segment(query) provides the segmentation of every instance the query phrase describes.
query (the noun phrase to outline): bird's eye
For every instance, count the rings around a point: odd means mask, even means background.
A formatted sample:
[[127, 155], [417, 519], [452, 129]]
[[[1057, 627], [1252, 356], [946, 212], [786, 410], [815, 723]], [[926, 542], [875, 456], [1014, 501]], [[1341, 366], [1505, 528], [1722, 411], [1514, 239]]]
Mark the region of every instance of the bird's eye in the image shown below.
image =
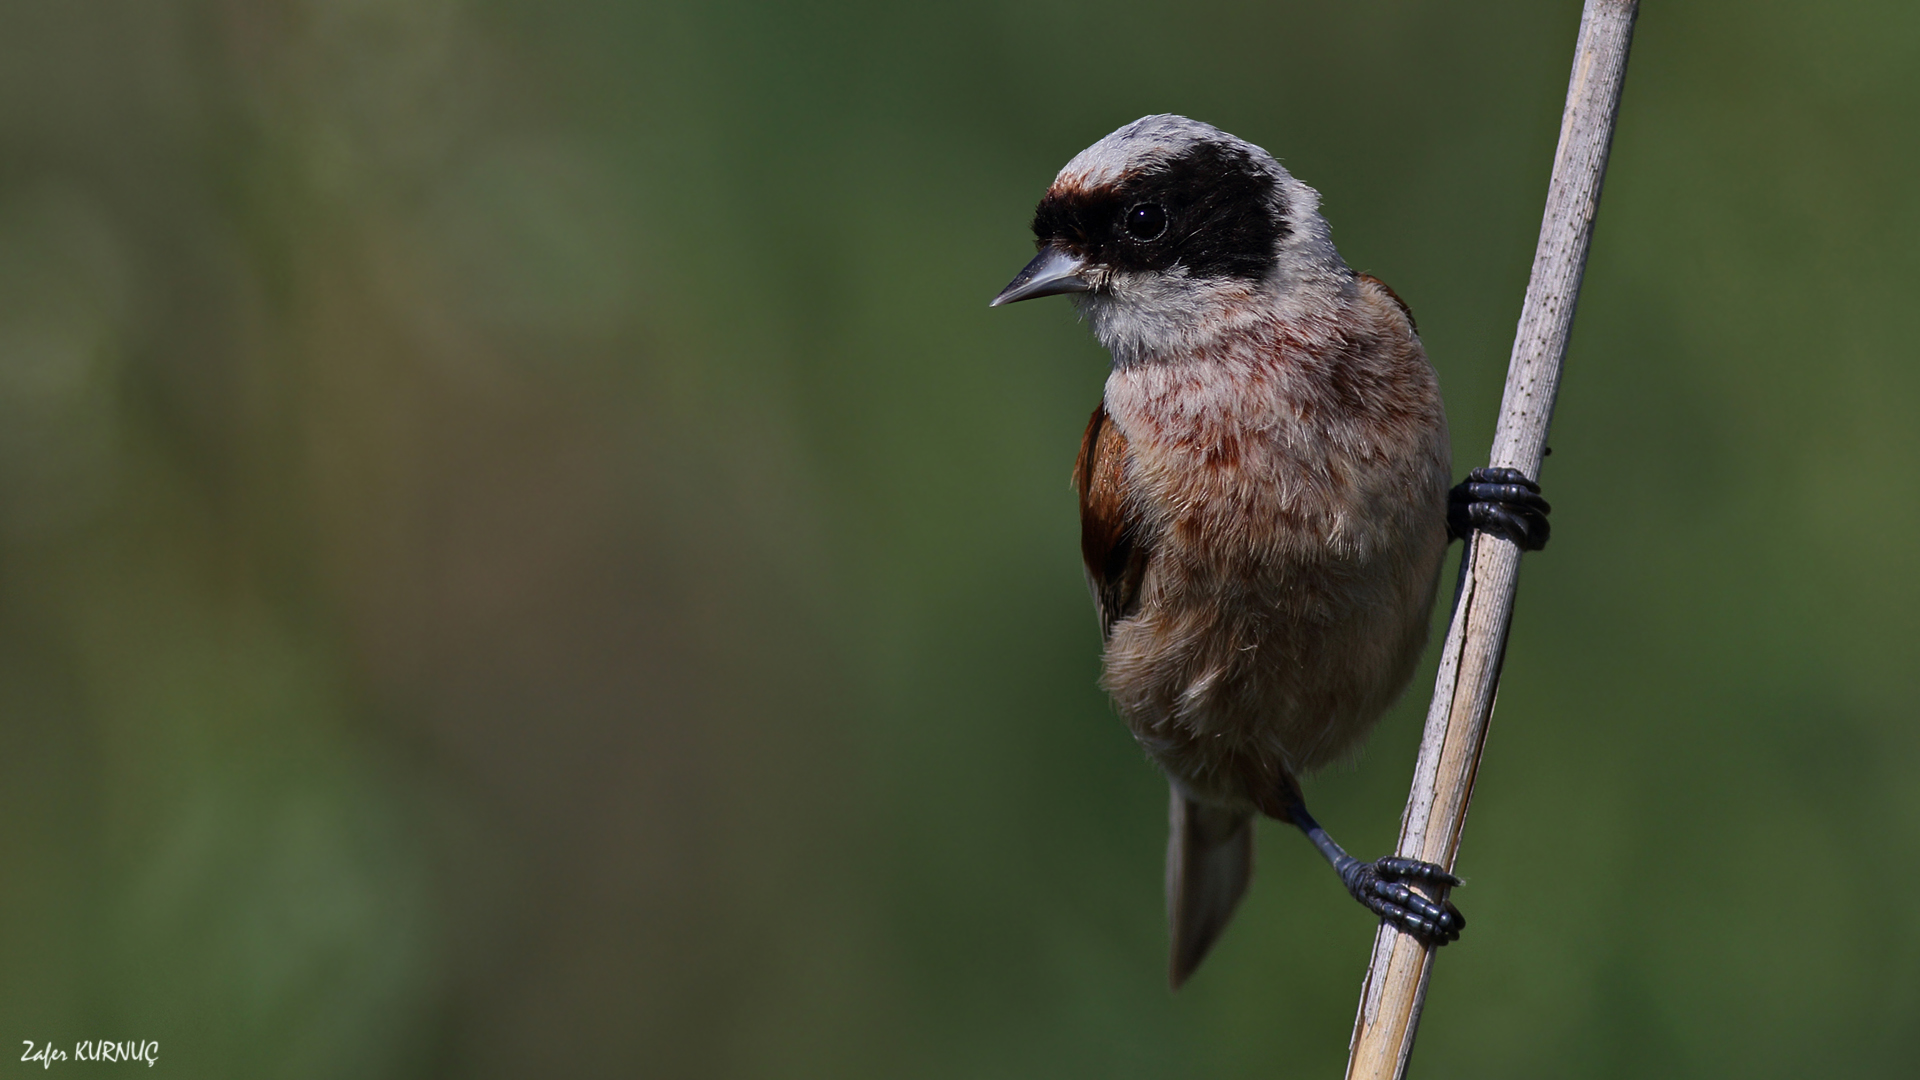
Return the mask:
[[1157, 239], [1165, 232], [1167, 225], [1167, 215], [1163, 207], [1157, 204], [1143, 203], [1131, 208], [1126, 214], [1124, 220], [1124, 228], [1128, 235], [1136, 241], [1149, 242]]

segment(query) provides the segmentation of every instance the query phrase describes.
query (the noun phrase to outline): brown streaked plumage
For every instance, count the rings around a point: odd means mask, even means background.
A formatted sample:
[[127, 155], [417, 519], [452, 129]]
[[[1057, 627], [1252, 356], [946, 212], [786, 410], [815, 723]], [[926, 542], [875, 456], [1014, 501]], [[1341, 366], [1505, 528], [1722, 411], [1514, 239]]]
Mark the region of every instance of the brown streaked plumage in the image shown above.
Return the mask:
[[1186, 793], [1210, 804], [1288, 819], [1298, 777], [1349, 753], [1404, 686], [1423, 646], [1443, 548], [1448, 474], [1446, 429], [1435, 380], [1407, 319], [1368, 283], [1358, 281], [1335, 319], [1262, 327], [1172, 365], [1121, 366], [1110, 377], [1092, 452], [1082, 470], [1083, 541], [1088, 573], [1107, 628], [1104, 684], [1136, 736]]
[[[1071, 292], [1115, 360], [1101, 404], [1090, 417], [1074, 472], [1082, 520], [1082, 551], [1104, 638], [1103, 685], [1130, 729], [1171, 783], [1167, 877], [1171, 983], [1184, 982], [1224, 928], [1250, 880], [1255, 812], [1299, 826], [1335, 867], [1350, 892], [1386, 920], [1444, 944], [1465, 924], [1449, 902], [1413, 892], [1408, 883], [1439, 891], [1457, 882], [1440, 867], [1391, 858], [1367, 864], [1344, 853], [1306, 812], [1299, 779], [1352, 751], [1405, 686], [1423, 648], [1451, 517], [1447, 426], [1437, 384], [1406, 304], [1380, 280], [1348, 269], [1333, 246], [1315, 194], [1256, 146], [1189, 119], [1147, 117], [1102, 139], [1063, 168], [1034, 216], [1041, 252], [994, 303]], [[1504, 479], [1470, 489], [1471, 498], [1516, 500], [1544, 536], [1544, 501]]]

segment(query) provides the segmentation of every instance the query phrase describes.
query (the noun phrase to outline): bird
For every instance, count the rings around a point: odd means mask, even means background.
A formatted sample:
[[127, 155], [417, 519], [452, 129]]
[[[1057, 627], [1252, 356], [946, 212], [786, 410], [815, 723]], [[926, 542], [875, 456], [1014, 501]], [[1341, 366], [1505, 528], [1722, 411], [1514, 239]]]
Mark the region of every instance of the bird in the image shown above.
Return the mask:
[[1536, 551], [1549, 539], [1548, 505], [1534, 481], [1515, 469], [1478, 468], [1453, 487], [1446, 411], [1409, 307], [1384, 281], [1348, 267], [1334, 245], [1316, 193], [1262, 148], [1197, 120], [1161, 113], [1126, 124], [1072, 158], [1047, 188], [1031, 219], [1038, 252], [989, 306], [1067, 294], [1112, 358], [1101, 401], [1088, 420], [1072, 475], [1081, 517], [1081, 551], [1103, 638], [1101, 687], [1170, 786], [1166, 867], [1170, 986], [1185, 984], [1226, 927], [1251, 881], [1256, 814], [1296, 826], [1335, 869], [1349, 894], [1385, 922], [1437, 946], [1457, 939], [1466, 921], [1448, 894], [1461, 881], [1442, 866], [1405, 858], [1356, 859], [1335, 842], [1305, 807], [1301, 779], [1357, 752], [1379, 717], [1403, 692], [1424, 648], [1446, 547], [1478, 530]]

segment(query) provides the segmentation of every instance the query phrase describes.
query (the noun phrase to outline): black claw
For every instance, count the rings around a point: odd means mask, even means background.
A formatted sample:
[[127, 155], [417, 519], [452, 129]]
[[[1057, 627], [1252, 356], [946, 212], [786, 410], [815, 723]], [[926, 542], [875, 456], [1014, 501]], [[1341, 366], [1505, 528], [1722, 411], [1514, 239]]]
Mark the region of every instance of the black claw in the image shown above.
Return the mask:
[[1437, 924], [1446, 919], [1446, 910], [1404, 885], [1376, 880], [1373, 886], [1375, 896], [1388, 902], [1390, 906], [1406, 909], [1425, 920]]
[[1430, 899], [1401, 883], [1408, 880], [1433, 885], [1459, 885], [1459, 879], [1438, 865], [1397, 857], [1386, 857], [1371, 863], [1354, 861], [1343, 869], [1341, 875], [1352, 895], [1387, 923], [1437, 946], [1456, 941], [1467, 922], [1451, 901]]
[[1461, 879], [1436, 864], [1401, 857], [1389, 856], [1375, 861], [1375, 867], [1383, 877], [1403, 880], [1409, 878], [1427, 882], [1456, 886], [1463, 884]]
[[1515, 484], [1524, 487], [1537, 494], [1540, 490], [1539, 485], [1530, 479], [1519, 469], [1489, 466], [1476, 468], [1470, 471], [1469, 481], [1484, 483]]
[[1377, 899], [1384, 902], [1375, 910], [1384, 914], [1386, 909], [1393, 909], [1396, 914], [1402, 912], [1437, 926], [1445, 920], [1445, 912], [1427, 899], [1416, 894], [1406, 886], [1391, 886], [1383, 887], [1376, 885], [1374, 892]]
[[1550, 539], [1549, 504], [1540, 494], [1540, 486], [1516, 469], [1500, 467], [1473, 468], [1467, 479], [1452, 489], [1449, 495], [1448, 526], [1450, 535], [1463, 538], [1476, 530], [1500, 536], [1514, 543], [1523, 550], [1541, 550]]

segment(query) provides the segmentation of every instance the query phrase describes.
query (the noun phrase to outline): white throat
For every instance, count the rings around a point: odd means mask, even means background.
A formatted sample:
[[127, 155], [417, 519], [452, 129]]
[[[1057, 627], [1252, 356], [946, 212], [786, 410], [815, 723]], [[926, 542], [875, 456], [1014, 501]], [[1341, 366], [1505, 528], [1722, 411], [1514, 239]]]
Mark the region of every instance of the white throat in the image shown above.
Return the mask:
[[[1327, 225], [1310, 204], [1296, 209], [1294, 231], [1279, 243], [1275, 268], [1259, 281], [1236, 278], [1193, 278], [1181, 267], [1169, 272], [1108, 272], [1100, 276], [1095, 291], [1075, 296], [1077, 306], [1099, 340], [1110, 350], [1116, 366], [1173, 359], [1207, 349], [1223, 339], [1242, 337], [1272, 323], [1334, 316], [1352, 286], [1352, 274], [1327, 236]], [[1295, 184], [1311, 198], [1311, 189]]]

